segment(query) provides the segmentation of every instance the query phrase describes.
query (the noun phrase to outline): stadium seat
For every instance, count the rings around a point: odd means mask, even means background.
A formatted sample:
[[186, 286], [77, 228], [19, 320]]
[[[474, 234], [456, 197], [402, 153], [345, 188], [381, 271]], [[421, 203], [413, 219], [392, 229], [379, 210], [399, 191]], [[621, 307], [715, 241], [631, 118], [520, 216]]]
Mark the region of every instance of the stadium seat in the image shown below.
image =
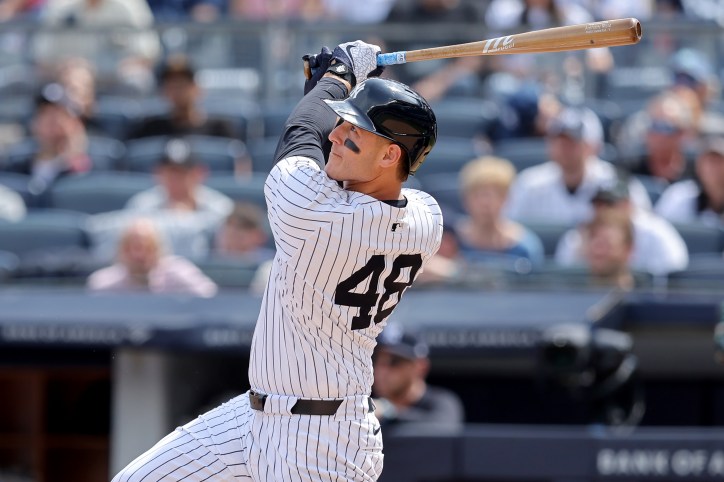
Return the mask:
[[654, 176], [644, 175], [635, 175], [634, 177], [642, 183], [648, 194], [651, 201], [652, 206], [655, 205], [662, 193], [667, 188], [669, 184], [665, 180], [658, 178]]
[[513, 138], [501, 139], [493, 144], [493, 155], [506, 159], [512, 163], [518, 171], [545, 162], [549, 159], [545, 137], [527, 137], [525, 138]]
[[274, 156], [279, 139], [280, 138], [272, 136], [254, 140], [249, 142], [248, 147], [250, 156], [252, 160], [252, 168], [254, 172], [267, 173], [269, 172], [274, 163]]
[[477, 136], [486, 138], [491, 124], [497, 120], [499, 113], [499, 109], [493, 101], [476, 97], [452, 97], [433, 103], [432, 107], [438, 123], [438, 136], [445, 137], [459, 137], [470, 139]]
[[[88, 146], [87, 153], [93, 161], [93, 170], [110, 170], [117, 169], [125, 154], [125, 145], [120, 141], [110, 137], [92, 135], [88, 137]], [[0, 163], [9, 166], [22, 162], [36, 154], [38, 147], [36, 142], [32, 137], [28, 137], [23, 140], [13, 145], [9, 146]]]
[[0, 184], [20, 194], [27, 205], [33, 205], [33, 195], [30, 190], [30, 176], [24, 174], [4, 171], [0, 171]]
[[416, 175], [420, 177], [421, 180], [424, 184], [424, 179], [442, 173], [457, 173], [468, 162], [484, 153], [484, 148], [480, 146], [470, 139], [451, 137], [438, 137], [437, 142]]
[[274, 137], [278, 138], [282, 133], [286, 121], [300, 99], [289, 99], [283, 100], [267, 101], [262, 104], [261, 109], [261, 114], [263, 125], [263, 137]]
[[690, 255], [711, 253], [720, 254], [724, 251], [724, 230], [719, 227], [710, 226], [699, 223], [674, 223], [674, 226], [685, 242]]
[[449, 210], [455, 213], [460, 214], [464, 213], [464, 208], [462, 202], [459, 181], [459, 177], [458, 173], [441, 173], [441, 174], [426, 177], [422, 182], [422, 190], [428, 193], [434, 197], [445, 211]]
[[[237, 139], [206, 136], [189, 136], [185, 138], [190, 143], [192, 152], [207, 166], [210, 171], [233, 172], [237, 163], [247, 157], [248, 153], [245, 143]], [[124, 164], [125, 170], [140, 172], [152, 172], [164, 153], [169, 137], [165, 136], [156, 136], [144, 138], [134, 139], [127, 142], [127, 149]]]
[[264, 183], [267, 176], [261, 173], [254, 173], [248, 176], [237, 176], [213, 173], [205, 180], [205, 185], [221, 192], [225, 194], [236, 201], [247, 201], [252, 202], [266, 208], [266, 204], [264, 194]]
[[89, 252], [89, 240], [84, 227], [89, 216], [82, 213], [49, 209], [31, 210], [23, 220], [16, 222], [0, 222], [0, 250], [14, 253], [19, 259], [18, 271], [23, 276], [41, 277], [87, 273], [93, 264]]
[[92, 214], [112, 211], [124, 208], [127, 202], [134, 194], [154, 186], [155, 184], [153, 177], [148, 173], [128, 172], [92, 172], [84, 175], [67, 177], [59, 180], [51, 187], [49, 205], [53, 208], [71, 210]]
[[249, 288], [253, 280], [260, 265], [259, 263], [236, 259], [232, 257], [226, 257], [220, 256], [196, 261], [195, 264], [210, 278], [221, 288]]
[[536, 221], [524, 221], [520, 223], [527, 227], [539, 236], [543, 245], [545, 256], [549, 257], [554, 255], [558, 242], [565, 232], [574, 227], [568, 224], [551, 223]]
[[15, 273], [19, 266], [19, 257], [15, 254], [11, 252], [7, 251], [0, 251], [0, 283], [4, 282], [11, 278]]
[[214, 118], [224, 119], [232, 124], [234, 128], [235, 134], [240, 140], [247, 142], [252, 139], [258, 138], [264, 135], [264, 129], [262, 117], [262, 111], [258, 103], [251, 99], [238, 96], [231, 97], [227, 95], [207, 95], [202, 100], [203, 108], [207, 115]]

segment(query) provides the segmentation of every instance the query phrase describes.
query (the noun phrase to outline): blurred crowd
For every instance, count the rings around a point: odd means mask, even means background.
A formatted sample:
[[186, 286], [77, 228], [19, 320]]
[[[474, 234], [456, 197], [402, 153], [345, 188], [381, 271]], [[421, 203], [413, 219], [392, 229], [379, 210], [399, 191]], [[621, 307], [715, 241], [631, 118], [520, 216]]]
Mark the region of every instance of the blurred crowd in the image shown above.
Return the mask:
[[[0, 5], [0, 257], [0, 280], [81, 283], [95, 291], [145, 290], [211, 296], [223, 288], [263, 289], [269, 260], [274, 256], [263, 200], [263, 179], [272, 162], [277, 137], [302, 88], [293, 26], [315, 27], [326, 44], [335, 44], [322, 34], [326, 26], [353, 25], [388, 52], [470, 41], [465, 26], [475, 26], [489, 38], [507, 33], [633, 16], [644, 23], [644, 39], [639, 46], [550, 54], [473, 57], [389, 67], [383, 75], [410, 83], [431, 102], [440, 122], [438, 145], [408, 187], [429, 191], [444, 206], [445, 232], [441, 249], [422, 279], [430, 286], [447, 284], [513, 288], [517, 286], [606, 287], [623, 290], [690, 283], [700, 288], [724, 273], [724, 105], [721, 101], [718, 36], [677, 35], [660, 28], [649, 35], [647, 25], [683, 23], [706, 30], [723, 18], [724, 2], [584, 0], [380, 0], [361, 2], [323, 0], [1, 0]], [[229, 23], [269, 22], [275, 43], [263, 46], [286, 79], [265, 78], [253, 41], [244, 55], [196, 38]], [[420, 34], [402, 41], [395, 28], [429, 24], [447, 28], [445, 40]], [[225, 68], [207, 69], [209, 55], [227, 51]], [[10, 58], [7, 52], [18, 51], [17, 25], [32, 33], [22, 41], [23, 55]], [[255, 88], [246, 88], [241, 73], [252, 70], [261, 78]], [[296, 85], [268, 98], [264, 85]]]

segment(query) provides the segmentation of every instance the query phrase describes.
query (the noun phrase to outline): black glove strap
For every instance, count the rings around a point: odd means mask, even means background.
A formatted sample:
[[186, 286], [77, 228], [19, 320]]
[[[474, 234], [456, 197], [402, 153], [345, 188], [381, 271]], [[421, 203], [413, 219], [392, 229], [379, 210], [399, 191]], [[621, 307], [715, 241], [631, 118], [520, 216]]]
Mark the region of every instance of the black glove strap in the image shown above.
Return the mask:
[[347, 81], [353, 88], [356, 84], [354, 75], [347, 66], [343, 63], [339, 62], [329, 66], [327, 72], [331, 73]]

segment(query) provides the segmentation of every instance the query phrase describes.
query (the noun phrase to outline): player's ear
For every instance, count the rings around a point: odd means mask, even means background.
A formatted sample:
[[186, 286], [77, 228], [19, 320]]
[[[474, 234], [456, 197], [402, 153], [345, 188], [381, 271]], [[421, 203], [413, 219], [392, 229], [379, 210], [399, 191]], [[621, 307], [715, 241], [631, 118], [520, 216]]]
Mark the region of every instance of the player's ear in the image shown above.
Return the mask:
[[381, 166], [387, 168], [396, 166], [402, 160], [403, 156], [403, 152], [400, 146], [393, 143], [388, 144], [380, 161]]

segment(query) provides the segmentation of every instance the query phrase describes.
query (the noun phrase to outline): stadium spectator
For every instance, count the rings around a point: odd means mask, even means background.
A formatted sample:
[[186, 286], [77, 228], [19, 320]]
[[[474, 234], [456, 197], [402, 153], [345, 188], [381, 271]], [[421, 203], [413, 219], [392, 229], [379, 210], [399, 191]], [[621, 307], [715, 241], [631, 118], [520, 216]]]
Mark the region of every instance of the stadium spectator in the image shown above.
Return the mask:
[[157, 186], [136, 194], [126, 203], [126, 209], [145, 213], [161, 211], [184, 212], [197, 213], [203, 215], [206, 219], [215, 221], [219, 223], [229, 215], [233, 208], [233, 201], [227, 196], [215, 190], [203, 185], [208, 170], [191, 152], [189, 144], [182, 139], [175, 138], [168, 141], [164, 153], [160, 158], [155, 171]]
[[386, 329], [377, 337], [377, 345], [373, 357], [374, 380], [373, 387], [377, 416], [383, 429], [406, 424], [434, 424], [438, 426], [459, 427], [463, 424], [465, 416], [462, 403], [457, 394], [445, 388], [429, 385], [426, 380], [430, 367], [429, 351], [426, 343], [410, 331], [405, 331], [402, 325], [389, 321]]
[[[624, 180], [618, 180], [610, 185], [602, 186], [591, 201], [595, 209], [595, 216], [602, 216], [607, 212], [615, 212], [629, 218], [633, 228], [633, 249], [630, 259], [630, 268], [635, 271], [651, 273], [653, 275], [663, 275], [686, 268], [689, 260], [686, 244], [681, 236], [669, 222], [649, 211], [635, 208], [631, 201], [628, 183]], [[579, 264], [585, 259], [585, 226], [583, 230], [573, 228], [564, 234], [558, 242], [555, 255], [556, 262], [564, 267]]]
[[122, 210], [94, 215], [88, 223], [87, 228], [91, 236], [94, 255], [100, 260], [107, 260], [112, 257], [121, 232], [135, 217], [142, 216], [152, 219], [167, 241], [170, 252], [195, 261], [205, 259], [212, 250], [211, 239], [233, 208], [233, 201], [227, 196], [215, 190], [203, 185], [208, 170], [191, 154], [189, 146], [183, 139], [170, 139], [163, 154], [159, 159], [155, 172], [156, 186], [140, 192], [131, 197]]
[[161, 235], [151, 220], [140, 218], [131, 223], [122, 234], [118, 248], [117, 261], [112, 265], [93, 272], [87, 279], [87, 287], [93, 291], [113, 292], [146, 291], [153, 293], [178, 293], [201, 297], [213, 297], [217, 291], [215, 283], [207, 277], [191, 262], [183, 257], [166, 254]]
[[322, 0], [327, 17], [331, 19], [336, 19], [346, 22], [362, 24], [370, 24], [379, 23], [385, 21], [389, 14], [392, 8], [400, 2], [397, 0], [368, 0], [364, 2], [350, 2], [347, 0]]
[[682, 48], [677, 51], [671, 57], [669, 66], [673, 75], [673, 85], [670, 89], [685, 101], [689, 102], [693, 111], [695, 128], [702, 135], [724, 134], [724, 116], [712, 106], [721, 92], [721, 85], [713, 63], [703, 51], [693, 48]]
[[80, 117], [84, 124], [89, 135], [112, 135], [95, 116], [96, 96], [96, 70], [93, 64], [85, 58], [78, 57], [65, 59], [59, 63], [56, 77], [58, 82], [65, 90], [69, 98], [79, 109]]
[[520, 224], [504, 217], [502, 211], [510, 187], [516, 176], [515, 167], [508, 161], [501, 158], [486, 156], [471, 161], [462, 168], [459, 179], [466, 216], [458, 221], [454, 226], [462, 258], [468, 261], [497, 260], [524, 258], [528, 260], [535, 266], [543, 262], [544, 252], [542, 242], [536, 234]]
[[[396, 75], [402, 81], [407, 83], [430, 102], [434, 102], [454, 93], [467, 94], [478, 94], [481, 74], [486, 64], [485, 58], [480, 55], [455, 59], [410, 63], [400, 66], [388, 75]], [[481, 20], [482, 14], [473, 2], [461, 0], [399, 0], [392, 7], [385, 21], [389, 23], [446, 24], [456, 25], [469, 24], [477, 24]], [[417, 39], [409, 42], [390, 42], [387, 46], [388, 51], [410, 50], [433, 47], [439, 45]], [[462, 36], [458, 38], [450, 38], [449, 42], [454, 44], [467, 42], [471, 40]]]
[[589, 283], [595, 286], [609, 286], [625, 291], [629, 291], [635, 287], [635, 280], [631, 267], [631, 259], [636, 239], [630, 217], [623, 212], [609, 211], [599, 211], [594, 217], [581, 228], [581, 246], [583, 265], [588, 269]]
[[695, 162], [695, 178], [681, 181], [669, 186], [662, 194], [655, 206], [655, 212], [672, 223], [701, 223], [712, 226], [724, 226], [724, 136], [715, 136], [705, 140]]
[[226, 10], [228, 0], [146, 0], [149, 6], [156, 22], [174, 22], [190, 20], [205, 23], [211, 22], [219, 18]]
[[646, 109], [641, 111], [626, 124], [616, 145], [624, 162], [632, 173], [652, 176], [667, 183], [675, 182], [682, 178], [691, 176], [691, 166], [687, 166], [687, 154], [691, 144], [697, 136], [693, 113], [690, 106], [679, 96], [670, 91], [664, 91], [648, 101]]
[[0, 3], [0, 22], [3, 22], [15, 20], [17, 21], [29, 19], [35, 19], [45, 4], [47, 0], [2, 0]]
[[[84, 57], [97, 66], [104, 79], [112, 84], [144, 93], [148, 92], [153, 85], [152, 68], [160, 52], [160, 43], [156, 32], [151, 30], [154, 20], [150, 9], [145, 0], [49, 0], [40, 17], [41, 23], [53, 29], [39, 32], [34, 38], [33, 59], [45, 72], [53, 72], [58, 63], [70, 57]], [[133, 32], [123, 31], [129, 29], [139, 29]], [[105, 30], [102, 34], [97, 31]]]
[[279, 19], [317, 20], [325, 17], [325, 11], [321, 0], [229, 0], [229, 11], [232, 17], [253, 21], [265, 21]]
[[[512, 184], [505, 213], [512, 219], [523, 223], [532, 221], [574, 225], [589, 220], [592, 214], [592, 207], [590, 201], [600, 186], [614, 181], [617, 176], [616, 167], [596, 156], [603, 143], [603, 130], [599, 119], [592, 110], [581, 107], [567, 107], [551, 120], [547, 129], [547, 144], [550, 161], [522, 170]], [[635, 179], [630, 179], [631, 202], [641, 209], [651, 209], [650, 199], [643, 185]]]
[[201, 87], [196, 81], [196, 71], [190, 60], [184, 54], [175, 54], [166, 59], [161, 65], [159, 75], [159, 84], [161, 93], [170, 105], [170, 113], [150, 117], [131, 129], [130, 138], [135, 138], [157, 136], [181, 136], [194, 135], [215, 136], [231, 138], [235, 136], [234, 129], [228, 120], [210, 117], [199, 103], [203, 92]]
[[226, 218], [216, 234], [213, 254], [235, 258], [239, 258], [258, 263], [272, 259], [275, 251], [267, 246], [269, 237], [264, 224], [264, 211], [255, 204], [247, 202], [236, 202], [232, 211]]
[[14, 159], [5, 169], [31, 176], [29, 190], [32, 194], [40, 196], [60, 177], [89, 171], [93, 167], [91, 158], [87, 152], [88, 140], [85, 127], [80, 117], [79, 107], [75, 104], [61, 85], [56, 82], [43, 86], [35, 99], [35, 111], [31, 120], [31, 138], [33, 145], [33, 152], [26, 157]]
[[17, 221], [26, 216], [26, 206], [24, 200], [18, 193], [7, 187], [0, 185], [0, 220]]

